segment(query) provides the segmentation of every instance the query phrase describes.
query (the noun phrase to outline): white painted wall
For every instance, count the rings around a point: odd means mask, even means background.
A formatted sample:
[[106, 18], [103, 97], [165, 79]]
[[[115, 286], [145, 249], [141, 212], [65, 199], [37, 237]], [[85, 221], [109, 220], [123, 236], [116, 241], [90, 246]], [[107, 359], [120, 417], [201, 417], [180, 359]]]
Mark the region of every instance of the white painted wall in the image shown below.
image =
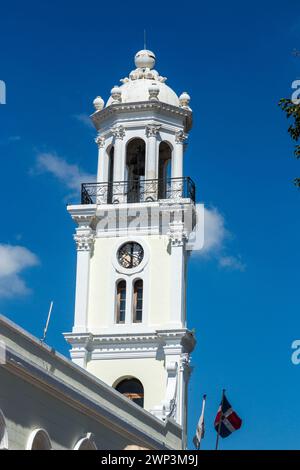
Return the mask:
[[[146, 325], [152, 329], [166, 327], [171, 322], [171, 297], [170, 293], [171, 265], [171, 257], [169, 248], [169, 241], [167, 236], [160, 236], [152, 235], [146, 239], [138, 236], [111, 238], [96, 238], [94, 247], [94, 251], [90, 261], [90, 286], [88, 308], [88, 330], [94, 334], [105, 333], [109, 328], [109, 333], [125, 331], [128, 325], [118, 325], [114, 324], [115, 296], [115, 290], [116, 282], [120, 279], [125, 279], [128, 286], [133, 283], [135, 279], [139, 278], [144, 280], [143, 325], [134, 323], [131, 327], [140, 330]], [[119, 270], [114, 258], [119, 247], [128, 240], [135, 240], [148, 249], [144, 249], [145, 264], [141, 264], [141, 269], [132, 273], [132, 270]], [[127, 293], [130, 297], [130, 288]]]
[[119, 358], [115, 360], [95, 360], [88, 363], [87, 370], [111, 386], [115, 385], [117, 380], [119, 382], [121, 378], [136, 377], [143, 384], [144, 390], [144, 408], [149, 411], [162, 401], [165, 397], [167, 378], [167, 374], [164, 365], [164, 361], [151, 358], [129, 359], [120, 360]]

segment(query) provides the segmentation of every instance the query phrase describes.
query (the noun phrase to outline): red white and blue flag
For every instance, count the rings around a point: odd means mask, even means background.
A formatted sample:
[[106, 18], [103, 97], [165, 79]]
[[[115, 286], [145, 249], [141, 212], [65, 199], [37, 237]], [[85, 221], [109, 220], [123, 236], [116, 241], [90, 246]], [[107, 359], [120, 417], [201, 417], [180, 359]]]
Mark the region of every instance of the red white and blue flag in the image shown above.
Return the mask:
[[242, 424], [242, 420], [232, 408], [226, 397], [224, 392], [222, 400], [215, 419], [214, 426], [219, 435], [223, 438], [228, 437], [232, 433], [240, 428]]

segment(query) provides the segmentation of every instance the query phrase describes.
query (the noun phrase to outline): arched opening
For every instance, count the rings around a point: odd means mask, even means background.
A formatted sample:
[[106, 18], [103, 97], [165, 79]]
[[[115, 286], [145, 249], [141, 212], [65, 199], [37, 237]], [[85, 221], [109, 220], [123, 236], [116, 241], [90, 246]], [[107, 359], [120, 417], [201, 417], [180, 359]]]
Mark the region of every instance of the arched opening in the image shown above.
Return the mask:
[[112, 203], [113, 195], [113, 185], [114, 165], [114, 147], [112, 147], [108, 153], [108, 184], [107, 199], [107, 203], [110, 204]]
[[43, 429], [40, 428], [33, 431], [32, 432], [29, 437], [26, 448], [28, 450], [51, 450], [52, 447], [51, 444], [50, 438], [47, 432]]
[[3, 414], [0, 409], [0, 449], [8, 449], [8, 439], [6, 425], [5, 419]]
[[142, 407], [144, 406], [144, 389], [142, 384], [138, 379], [134, 378], [129, 378], [123, 380], [115, 387], [117, 391], [124, 395], [138, 405]]
[[76, 444], [74, 448], [74, 450], [97, 450], [97, 447], [94, 441], [94, 439], [92, 433], [88, 433], [85, 437], [79, 440]]
[[126, 159], [127, 179], [128, 183], [127, 194], [127, 202], [139, 202], [141, 198], [141, 194], [143, 182], [145, 177], [145, 141], [139, 138], [137, 138], [130, 141], [127, 146], [126, 155]]
[[116, 298], [117, 296], [116, 303], [116, 323], [120, 324], [125, 323], [126, 307], [126, 282], [125, 280], [121, 280], [117, 283], [116, 294]]
[[162, 199], [167, 198], [168, 189], [168, 185], [170, 185], [171, 171], [172, 150], [169, 144], [163, 141], [159, 146], [159, 172], [158, 177], [159, 181], [158, 186], [158, 199]]
[[133, 291], [133, 323], [140, 323], [142, 322], [143, 310], [143, 280], [139, 279], [134, 282]]

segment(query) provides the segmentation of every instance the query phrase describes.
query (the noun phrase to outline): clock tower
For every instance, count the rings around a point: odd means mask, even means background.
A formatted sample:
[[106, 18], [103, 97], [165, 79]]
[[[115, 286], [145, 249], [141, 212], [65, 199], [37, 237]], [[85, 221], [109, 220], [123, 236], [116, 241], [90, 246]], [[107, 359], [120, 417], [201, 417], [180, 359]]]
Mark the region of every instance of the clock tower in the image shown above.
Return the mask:
[[95, 112], [90, 116], [97, 131], [98, 165], [96, 182], [83, 182], [81, 190], [81, 204], [68, 206], [68, 211], [77, 225], [74, 238], [77, 246], [77, 263], [74, 325], [72, 332], [64, 335], [71, 346], [72, 360], [162, 420], [173, 418], [183, 429], [183, 449], [186, 445], [187, 387], [191, 370], [190, 356], [195, 344], [194, 334], [187, 329], [186, 306], [187, 265], [189, 254], [189, 237], [195, 225], [195, 187], [193, 181], [184, 175], [183, 164], [187, 135], [192, 125], [192, 112], [189, 105], [190, 98], [186, 91], [179, 96], [166, 84], [166, 80], [154, 68], [156, 57], [151, 51], [141, 50], [135, 56], [135, 69], [116, 86], [112, 88], [110, 97], [106, 103], [98, 96], [94, 101]]

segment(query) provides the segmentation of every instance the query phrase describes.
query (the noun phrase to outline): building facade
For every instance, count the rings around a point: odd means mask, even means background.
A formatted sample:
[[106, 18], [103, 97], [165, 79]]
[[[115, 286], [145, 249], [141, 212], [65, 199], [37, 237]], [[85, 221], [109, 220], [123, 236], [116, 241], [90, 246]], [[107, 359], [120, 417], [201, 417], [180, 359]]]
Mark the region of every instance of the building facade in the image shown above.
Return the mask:
[[0, 348], [1, 352], [0, 371], [0, 449], [21, 450], [119, 450], [132, 448], [151, 449], [181, 449], [182, 430], [173, 420], [163, 422], [98, 379], [19, 327], [0, 315]]
[[183, 164], [187, 135], [192, 125], [192, 112], [189, 106], [190, 96], [185, 92], [179, 96], [165, 83], [167, 79], [154, 70], [155, 56], [151, 51], [143, 50], [134, 55], [136, 68], [121, 81], [123, 85], [113, 87], [106, 105], [100, 96], [94, 100], [95, 112], [91, 117], [97, 132], [96, 143], [98, 147], [98, 169], [96, 182], [82, 184], [81, 204], [68, 206], [68, 211], [77, 225], [75, 236], [77, 247], [77, 273], [74, 328], [65, 337], [71, 346], [71, 357], [74, 362], [136, 402], [161, 420], [174, 419], [183, 429], [183, 449], [186, 445], [187, 409], [187, 388], [191, 370], [190, 356], [195, 344], [194, 334], [187, 329], [186, 305], [187, 262], [189, 254], [187, 242], [195, 224], [195, 187], [193, 181], [184, 175]]
[[193, 125], [188, 93], [183, 93], [178, 97], [154, 68], [155, 56], [151, 51], [143, 50], [135, 55], [136, 69], [123, 79], [121, 87], [114, 87], [106, 104], [99, 96], [94, 100], [95, 112], [91, 117], [97, 131], [98, 169], [96, 182], [82, 184], [81, 203], [68, 206], [68, 211], [76, 224], [77, 267], [74, 324], [72, 331], [64, 335], [71, 347], [71, 361], [0, 315], [0, 449], [57, 450], [103, 450], [138, 449], [178, 450], [186, 448], [188, 384], [191, 371], [190, 355], [195, 345], [194, 335], [187, 327], [186, 300], [187, 268], [189, 253], [189, 238], [195, 226], [195, 187], [193, 181], [184, 175], [183, 163], [187, 134]]

